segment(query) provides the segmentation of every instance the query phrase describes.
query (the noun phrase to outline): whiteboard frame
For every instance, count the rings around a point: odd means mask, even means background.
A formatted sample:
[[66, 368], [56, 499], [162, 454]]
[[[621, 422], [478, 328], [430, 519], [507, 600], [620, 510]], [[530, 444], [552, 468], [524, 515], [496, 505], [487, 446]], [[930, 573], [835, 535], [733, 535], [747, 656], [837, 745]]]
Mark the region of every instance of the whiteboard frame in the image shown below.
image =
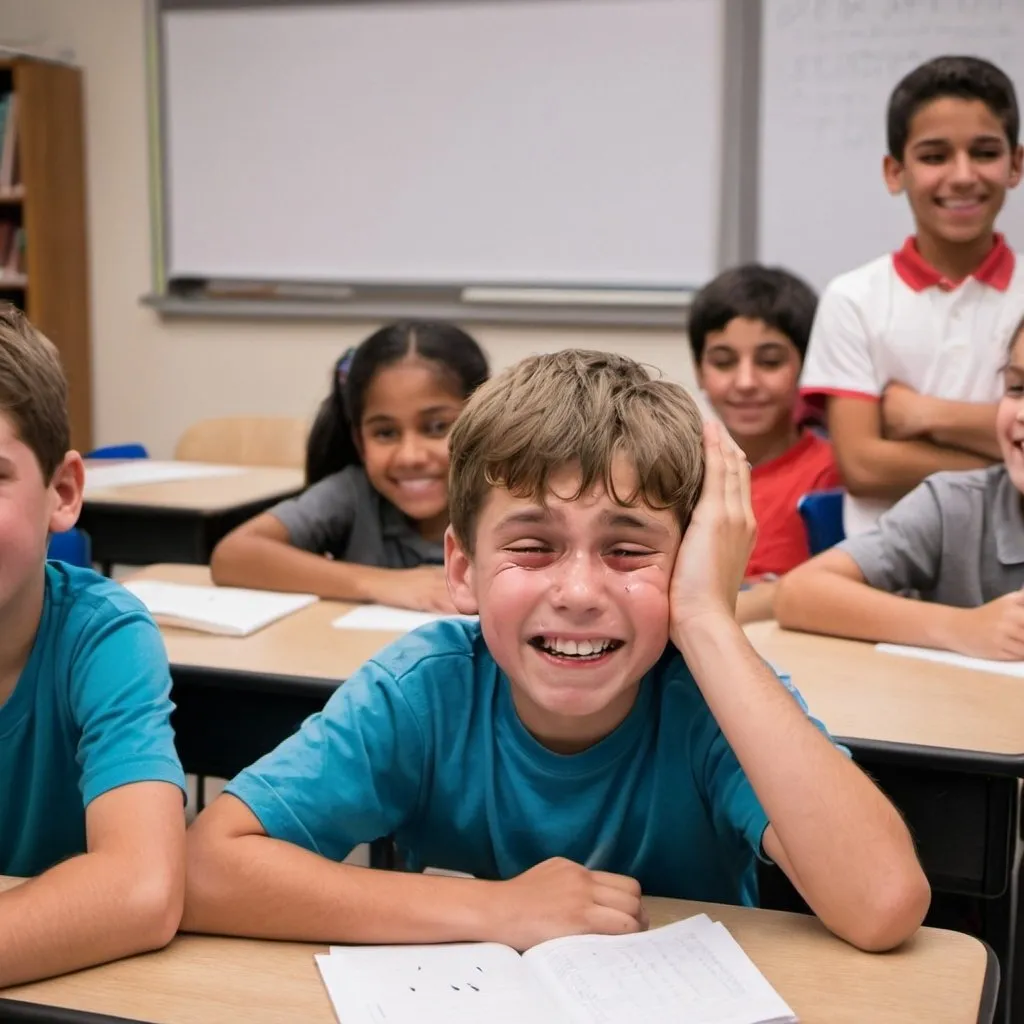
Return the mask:
[[[570, 281], [563, 287], [544, 289], [514, 281], [487, 285], [487, 302], [475, 299], [474, 281], [433, 287], [415, 283], [337, 282], [344, 296], [328, 299], [287, 296], [287, 291], [302, 292], [301, 284], [282, 283], [282, 297], [214, 297], [169, 278], [169, 211], [166, 82], [164, 59], [163, 14], [172, 10], [246, 8], [288, 5], [289, 0], [146, 0], [146, 52], [150, 151], [150, 194], [153, 249], [152, 291], [140, 300], [165, 316], [259, 319], [319, 319], [360, 321], [419, 316], [479, 323], [512, 323], [537, 325], [684, 328], [692, 291], [685, 289], [616, 289], [580, 288]], [[758, 170], [757, 151], [759, 105], [761, 0], [722, 0], [724, 16], [723, 39], [728, 60], [723, 60], [721, 158], [722, 173], [716, 261], [718, 269], [752, 258], [756, 248]], [[407, 3], [411, 0], [303, 0], [307, 4], [333, 6], [348, 3]], [[475, 0], [447, 0], [470, 4]]]

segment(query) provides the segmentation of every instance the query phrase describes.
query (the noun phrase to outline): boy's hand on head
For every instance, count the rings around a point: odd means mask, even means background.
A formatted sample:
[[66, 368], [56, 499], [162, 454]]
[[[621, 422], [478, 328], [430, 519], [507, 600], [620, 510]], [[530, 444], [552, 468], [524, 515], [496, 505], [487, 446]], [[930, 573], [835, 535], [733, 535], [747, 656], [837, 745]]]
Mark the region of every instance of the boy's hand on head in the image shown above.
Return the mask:
[[756, 524], [750, 498], [750, 468], [743, 453], [718, 423], [710, 422], [704, 425], [705, 471], [703, 490], [678, 552], [670, 586], [670, 636], [678, 648], [688, 623], [708, 614], [734, 617], [736, 601], [756, 538]]
[[636, 880], [622, 875], [591, 870], [565, 858], [551, 858], [511, 879], [495, 884], [499, 893], [494, 921], [494, 939], [522, 951], [547, 940], [570, 935], [591, 934], [621, 935], [647, 930], [649, 922], [641, 901], [641, 888]]
[[891, 440], [911, 440], [926, 437], [931, 429], [930, 420], [931, 397], [919, 393], [912, 388], [899, 382], [891, 382], [886, 386], [881, 399], [881, 406], [884, 436]]
[[972, 609], [953, 609], [948, 646], [956, 652], [980, 658], [1011, 661], [1024, 659], [1024, 591], [1016, 591]]
[[457, 611], [449, 592], [443, 567], [428, 565], [409, 569], [388, 570], [386, 584], [373, 596], [377, 602], [397, 607], [420, 611], [453, 614]]

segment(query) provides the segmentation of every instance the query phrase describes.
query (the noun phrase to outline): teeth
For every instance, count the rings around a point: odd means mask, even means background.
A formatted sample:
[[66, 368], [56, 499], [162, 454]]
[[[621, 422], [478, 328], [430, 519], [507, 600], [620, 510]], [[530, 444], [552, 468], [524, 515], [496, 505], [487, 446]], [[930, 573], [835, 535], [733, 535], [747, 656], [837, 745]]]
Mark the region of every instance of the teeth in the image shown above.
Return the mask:
[[576, 641], [570, 639], [552, 638], [542, 641], [542, 645], [545, 649], [562, 655], [586, 657], [601, 653], [614, 642], [606, 638]]

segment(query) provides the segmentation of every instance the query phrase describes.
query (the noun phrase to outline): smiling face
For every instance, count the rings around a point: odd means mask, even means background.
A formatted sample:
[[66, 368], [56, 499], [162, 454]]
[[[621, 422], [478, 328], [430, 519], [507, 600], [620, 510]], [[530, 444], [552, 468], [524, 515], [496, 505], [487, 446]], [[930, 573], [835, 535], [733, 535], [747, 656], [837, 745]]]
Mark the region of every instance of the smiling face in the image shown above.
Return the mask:
[[887, 185], [893, 194], [906, 190], [916, 223], [919, 237], [925, 243], [965, 244], [989, 238], [1008, 189], [1018, 185], [1021, 174], [1021, 149], [1011, 150], [1003, 123], [982, 100], [942, 97], [923, 105], [912, 117], [902, 163], [887, 155], [884, 168]]
[[[669, 583], [682, 534], [673, 511], [618, 504], [600, 484], [573, 500], [581, 479], [574, 466], [551, 473], [546, 503], [515, 496], [500, 486], [489, 493], [477, 519], [474, 554], [470, 557], [449, 529], [446, 539], [446, 569], [456, 606], [466, 614], [479, 613], [486, 646], [510, 680], [516, 709], [525, 727], [549, 748], [569, 753], [593, 744], [614, 730], [627, 715], [636, 698], [643, 675], [656, 663], [669, 639]], [[612, 485], [617, 495], [630, 495], [636, 491], [636, 473], [620, 456], [612, 465]]]
[[447, 436], [464, 403], [463, 398], [454, 393], [436, 367], [414, 357], [388, 366], [377, 373], [366, 390], [358, 440], [366, 474], [375, 489], [412, 520], [418, 521], [423, 536], [440, 540], [448, 520], [447, 485], [449, 458]]
[[698, 369], [701, 386], [731, 435], [743, 447], [746, 440], [778, 436], [784, 440], [794, 432], [793, 412], [798, 396], [798, 383], [801, 361], [799, 351], [788, 337], [759, 320], [736, 316], [721, 330], [708, 333]]
[[1003, 393], [997, 409], [996, 432], [1005, 465], [1014, 485], [1020, 492], [1024, 494], [1024, 332], [1020, 332], [1012, 347], [1009, 360], [1003, 372], [1004, 384]]

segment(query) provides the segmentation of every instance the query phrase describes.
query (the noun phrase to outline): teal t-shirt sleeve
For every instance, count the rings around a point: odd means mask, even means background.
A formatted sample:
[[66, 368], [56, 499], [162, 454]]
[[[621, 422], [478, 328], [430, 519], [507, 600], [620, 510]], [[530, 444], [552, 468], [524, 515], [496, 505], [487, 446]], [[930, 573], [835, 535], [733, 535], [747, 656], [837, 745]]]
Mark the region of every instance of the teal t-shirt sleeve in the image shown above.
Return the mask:
[[[763, 836], [769, 820], [751, 784], [731, 747], [709, 710], [708, 715], [711, 732], [706, 748], [704, 767], [704, 783], [716, 829], [723, 834], [732, 834], [743, 841], [763, 860], [767, 860], [762, 847]], [[823, 723], [811, 716], [805, 701], [788, 676], [773, 670], [781, 684], [785, 687], [814, 725], [828, 738], [832, 739]], [[840, 746], [844, 753], [850, 753]]]
[[115, 615], [105, 618], [98, 611], [94, 615], [94, 626], [84, 631], [82, 642], [72, 662], [69, 694], [72, 714], [80, 733], [76, 757], [81, 771], [80, 787], [85, 807], [104, 792], [136, 782], [160, 781], [177, 785], [185, 793], [185, 778], [176, 752], [170, 718], [173, 707], [170, 696], [171, 682], [166, 652], [159, 631], [141, 604], [136, 608], [127, 604]]
[[333, 860], [343, 860], [357, 845], [389, 835], [413, 815], [419, 803], [426, 769], [426, 737], [401, 683], [379, 663], [370, 660], [334, 693], [323, 711], [308, 718], [300, 730], [231, 781], [225, 790], [247, 804], [269, 836], [296, 844]]

